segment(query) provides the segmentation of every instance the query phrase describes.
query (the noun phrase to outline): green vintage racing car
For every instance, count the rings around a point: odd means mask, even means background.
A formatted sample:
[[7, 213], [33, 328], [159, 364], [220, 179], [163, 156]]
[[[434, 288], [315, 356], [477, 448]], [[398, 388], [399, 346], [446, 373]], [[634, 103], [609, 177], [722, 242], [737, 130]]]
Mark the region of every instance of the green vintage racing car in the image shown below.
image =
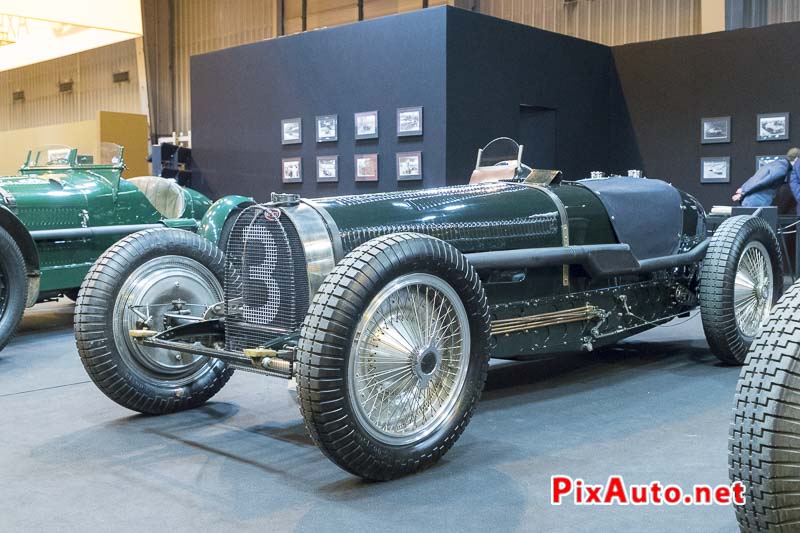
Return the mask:
[[239, 205], [251, 201], [241, 197], [229, 197], [215, 203], [196, 191], [178, 186], [174, 181], [152, 176], [121, 179], [124, 168], [123, 147], [109, 143], [102, 143], [98, 154], [79, 154], [75, 148], [52, 145], [31, 150], [16, 176], [0, 177], [0, 350], [9, 341], [18, 325], [25, 309], [41, 301], [63, 295], [76, 300], [79, 286], [92, 263], [111, 245], [125, 235], [144, 229], [166, 226], [196, 231], [216, 242], [227, 215]]
[[306, 200], [293, 195], [274, 194], [271, 202], [248, 207], [238, 213], [217, 247], [200, 236], [168, 229], [144, 231], [127, 237], [106, 252], [88, 273], [78, 300], [75, 325], [78, 350], [89, 375], [105, 394], [123, 406], [144, 413], [161, 414], [199, 406], [222, 388], [236, 369], [296, 380], [301, 411], [312, 437], [326, 455], [347, 471], [369, 479], [388, 479], [433, 465], [454, 443], [471, 418], [487, 375], [489, 358], [520, 359], [578, 351], [591, 351], [700, 309], [710, 349], [725, 363], [740, 364], [764, 317], [783, 290], [778, 238], [765, 220], [756, 216], [730, 217], [708, 238], [705, 211], [697, 200], [662, 181], [636, 177], [614, 177], [565, 182], [557, 172], [536, 172], [522, 164], [522, 147], [504, 138], [481, 150], [470, 184], [451, 187]]

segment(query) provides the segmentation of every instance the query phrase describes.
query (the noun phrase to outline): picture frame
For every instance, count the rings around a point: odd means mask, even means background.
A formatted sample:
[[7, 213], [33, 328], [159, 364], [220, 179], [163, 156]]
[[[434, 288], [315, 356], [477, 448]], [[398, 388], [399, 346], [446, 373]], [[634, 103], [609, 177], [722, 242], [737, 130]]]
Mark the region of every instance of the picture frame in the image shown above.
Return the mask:
[[730, 183], [730, 157], [709, 157], [701, 159], [701, 167], [700, 172], [701, 178], [700, 182], [706, 184], [723, 183]]
[[377, 182], [379, 178], [378, 153], [372, 153], [370, 154], [357, 154], [354, 156], [355, 180], [357, 182]]
[[283, 119], [281, 122], [281, 139], [283, 145], [300, 144], [302, 143], [302, 118], [296, 117], [297, 118]]
[[785, 155], [761, 155], [755, 157], [755, 170], [757, 171], [764, 165], [786, 157]]
[[398, 181], [413, 181], [422, 180], [422, 152], [417, 151], [411, 152], [400, 152], [396, 154], [396, 168]]
[[397, 137], [415, 136], [419, 136], [423, 135], [423, 106], [397, 108]]
[[378, 138], [378, 128], [379, 124], [378, 119], [378, 111], [359, 112], [354, 114], [355, 140], [374, 139]]
[[701, 144], [712, 144], [727, 143], [731, 142], [731, 116], [721, 116], [719, 117], [705, 117], [701, 119]]
[[334, 114], [330, 115], [322, 115], [316, 117], [316, 139], [317, 143], [334, 142], [338, 140], [338, 115]]
[[757, 115], [757, 141], [776, 141], [789, 140], [790, 126], [790, 112], [783, 112], [781, 113], [766, 113]]
[[324, 156], [317, 156], [317, 182], [323, 183], [324, 182], [338, 182], [338, 155], [327, 156], [323, 155]]
[[282, 159], [282, 182], [286, 184], [293, 183], [302, 183], [302, 158], [298, 157], [294, 157], [292, 158], [286, 158]]

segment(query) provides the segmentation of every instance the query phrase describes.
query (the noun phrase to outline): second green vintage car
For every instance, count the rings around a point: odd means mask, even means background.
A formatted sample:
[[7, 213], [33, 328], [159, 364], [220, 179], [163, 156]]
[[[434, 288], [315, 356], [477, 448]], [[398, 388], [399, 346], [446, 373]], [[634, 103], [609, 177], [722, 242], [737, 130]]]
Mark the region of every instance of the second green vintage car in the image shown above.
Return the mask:
[[166, 226], [196, 231], [216, 242], [229, 212], [251, 200], [241, 197], [227, 197], [215, 203], [200, 193], [179, 186], [172, 180], [151, 176], [121, 179], [124, 168], [123, 147], [104, 142], [98, 155], [79, 154], [75, 148], [51, 145], [30, 151], [17, 176], [0, 177], [0, 350], [5, 346], [19, 323], [25, 308], [42, 301], [63, 295], [76, 300], [78, 289], [88, 269], [101, 253], [125, 235], [144, 229]]

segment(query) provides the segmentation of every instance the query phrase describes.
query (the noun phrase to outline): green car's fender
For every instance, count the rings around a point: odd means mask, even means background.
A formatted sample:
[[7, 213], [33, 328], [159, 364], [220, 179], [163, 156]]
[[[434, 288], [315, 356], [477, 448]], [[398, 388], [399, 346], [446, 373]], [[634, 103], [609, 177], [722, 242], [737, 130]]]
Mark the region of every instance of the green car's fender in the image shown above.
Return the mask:
[[197, 232], [199, 225], [199, 221], [189, 218], [181, 218], [177, 219], [163, 219], [160, 223], [169, 228], [181, 229], [193, 232]]
[[254, 202], [253, 198], [233, 195], [224, 197], [214, 202], [203, 217], [200, 223], [197, 233], [216, 244], [218, 243], [221, 236], [224, 224], [232, 212], [237, 208], [253, 204]]
[[184, 195], [186, 200], [184, 212], [182, 215], [183, 218], [189, 218], [199, 220], [204, 216], [212, 204], [212, 201], [202, 194], [188, 187], [183, 187]]
[[0, 205], [0, 227], [9, 233], [16, 243], [22, 254], [25, 262], [25, 266], [28, 273], [28, 282], [29, 286], [27, 307], [32, 306], [38, 296], [39, 288], [39, 257], [38, 250], [32, 237], [24, 225], [16, 215], [6, 206]]

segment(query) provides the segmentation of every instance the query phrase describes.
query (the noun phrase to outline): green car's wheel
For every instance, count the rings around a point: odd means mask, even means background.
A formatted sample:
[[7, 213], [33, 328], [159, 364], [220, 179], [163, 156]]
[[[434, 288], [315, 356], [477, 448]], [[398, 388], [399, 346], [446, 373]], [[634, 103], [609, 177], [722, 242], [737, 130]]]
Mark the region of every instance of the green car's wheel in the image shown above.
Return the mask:
[[114, 245], [97, 260], [83, 282], [75, 309], [75, 331], [78, 350], [85, 368], [93, 381], [107, 396], [126, 408], [148, 414], [162, 414], [196, 407], [209, 399], [225, 385], [233, 371], [223, 361], [156, 348], [143, 347], [129, 336], [130, 329], [163, 330], [175, 321], [202, 317], [210, 306], [223, 299], [224, 255], [213, 243], [190, 232], [174, 229], [155, 229], [132, 234]]
[[800, 463], [797, 458], [800, 454], [800, 314], [800, 282], [794, 285], [778, 302], [751, 348], [737, 385], [734, 407], [734, 414], [729, 440], [729, 462], [731, 481], [740, 482], [745, 486], [745, 504], [734, 507], [742, 532], [794, 532], [800, 522]]
[[0, 350], [5, 347], [14, 334], [20, 322], [24, 312], [27, 296], [27, 273], [22, 253], [14, 240], [8, 232], [0, 227]]
[[782, 293], [783, 283], [780, 247], [776, 236], [766, 221], [759, 217], [747, 216], [735, 216], [724, 221], [715, 232], [703, 262], [700, 274], [700, 292], [699, 296], [703, 329], [712, 352], [724, 363], [739, 365], [743, 364], [748, 350], [773, 305]]
[[298, 391], [302, 412], [309, 432], [325, 454], [343, 469], [366, 479], [385, 480], [430, 467], [454, 444], [470, 420], [486, 379], [488, 364], [489, 316], [486, 297], [476, 271], [454, 247], [440, 240], [419, 234], [401, 233], [373, 239], [350, 252], [329, 275], [317, 293], [301, 330], [298, 348]]

